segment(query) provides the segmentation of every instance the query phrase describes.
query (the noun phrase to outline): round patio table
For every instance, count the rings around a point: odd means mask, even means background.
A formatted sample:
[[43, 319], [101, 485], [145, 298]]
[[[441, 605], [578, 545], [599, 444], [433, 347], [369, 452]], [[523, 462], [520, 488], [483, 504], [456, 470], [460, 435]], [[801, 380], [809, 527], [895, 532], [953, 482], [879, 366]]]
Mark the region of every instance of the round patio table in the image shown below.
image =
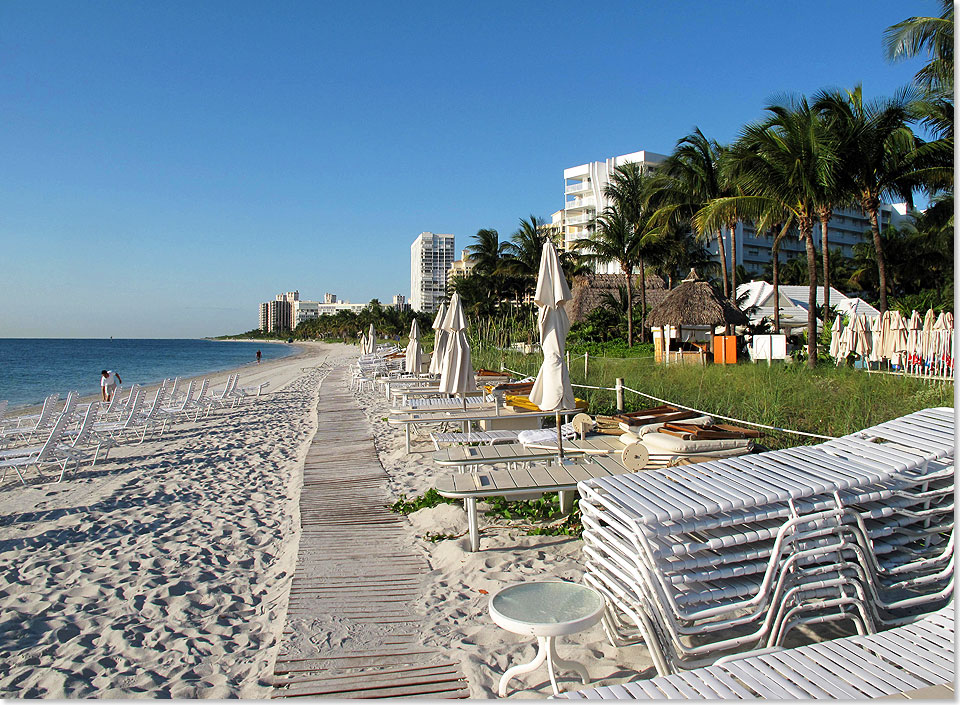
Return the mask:
[[589, 677], [586, 668], [577, 662], [560, 659], [556, 652], [554, 640], [558, 636], [574, 634], [590, 627], [600, 621], [604, 608], [603, 597], [592, 588], [566, 581], [537, 581], [508, 586], [491, 597], [489, 607], [492, 619], [498, 626], [517, 634], [535, 636], [538, 642], [538, 652], [533, 661], [509, 668], [501, 677], [498, 689], [499, 697], [505, 697], [508, 681], [517, 675], [533, 671], [546, 662], [554, 694], [560, 694], [554, 668], [575, 671], [586, 686]]

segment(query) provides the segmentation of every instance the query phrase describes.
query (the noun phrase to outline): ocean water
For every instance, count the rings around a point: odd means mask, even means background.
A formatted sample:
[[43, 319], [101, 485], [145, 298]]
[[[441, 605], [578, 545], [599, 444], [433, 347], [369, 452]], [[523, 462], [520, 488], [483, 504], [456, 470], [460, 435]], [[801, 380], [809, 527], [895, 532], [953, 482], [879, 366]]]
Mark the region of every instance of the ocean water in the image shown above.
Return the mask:
[[292, 346], [272, 343], [215, 341], [192, 339], [30, 339], [0, 338], [0, 400], [8, 400], [11, 405], [23, 405], [41, 402], [49, 394], [59, 392], [63, 398], [69, 390], [76, 390], [83, 394], [99, 393], [101, 369], [117, 371], [127, 389], [134, 383], [149, 384], [178, 376], [187, 377], [228, 369], [255, 362], [256, 351], [260, 349], [264, 361], [284, 357], [296, 351]]

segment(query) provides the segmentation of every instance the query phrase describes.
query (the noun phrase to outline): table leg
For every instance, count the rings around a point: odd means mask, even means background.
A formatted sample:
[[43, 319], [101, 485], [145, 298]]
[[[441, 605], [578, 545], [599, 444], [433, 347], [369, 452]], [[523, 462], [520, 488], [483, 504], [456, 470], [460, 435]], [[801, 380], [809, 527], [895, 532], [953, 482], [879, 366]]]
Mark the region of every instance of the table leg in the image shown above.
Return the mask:
[[468, 518], [468, 523], [470, 538], [470, 549], [473, 553], [479, 551], [479, 535], [477, 509], [477, 500], [474, 498], [467, 498], [465, 501]]
[[408, 455], [411, 451], [411, 436], [410, 423], [405, 423], [405, 432], [406, 452]]
[[564, 514], [569, 514], [573, 508], [573, 502], [577, 494], [575, 491], [559, 491], [559, 497], [560, 511]]
[[548, 637], [549, 645], [547, 660], [552, 683], [554, 688], [554, 694], [559, 694], [554, 675], [554, 667], [569, 671], [575, 671], [581, 678], [582, 684], [586, 685], [589, 681], [589, 675], [585, 667], [581, 664], [577, 662], [562, 659], [557, 655], [555, 645], [555, 640]]
[[[499, 682], [498, 693], [499, 697], [505, 697], [507, 683], [515, 676], [532, 671], [538, 668], [547, 660], [550, 649], [550, 642], [552, 639], [548, 637], [537, 637], [539, 648], [534, 660], [526, 664], [517, 665], [510, 668], [503, 674]], [[554, 686], [555, 693], [557, 693], [556, 686]], [[553, 675], [551, 670], [551, 679], [553, 679]]]

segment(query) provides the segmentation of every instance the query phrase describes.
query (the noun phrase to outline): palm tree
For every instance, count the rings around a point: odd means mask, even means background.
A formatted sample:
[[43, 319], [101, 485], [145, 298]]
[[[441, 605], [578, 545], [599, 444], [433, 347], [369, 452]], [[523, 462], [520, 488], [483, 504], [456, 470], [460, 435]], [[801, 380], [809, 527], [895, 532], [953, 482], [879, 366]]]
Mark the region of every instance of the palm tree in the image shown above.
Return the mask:
[[[655, 209], [653, 217], [655, 223], [660, 226], [669, 223], [676, 225], [693, 224], [694, 216], [711, 200], [731, 195], [724, 187], [724, 179], [719, 162], [720, 146], [714, 141], [707, 139], [699, 129], [695, 128], [694, 132], [679, 140], [672, 155], [659, 166], [658, 173], [658, 187], [652, 201]], [[709, 243], [710, 238], [715, 236], [718, 242], [724, 295], [730, 297], [725, 241], [722, 229], [728, 224], [724, 221], [709, 231], [694, 226], [700, 237]]]
[[575, 246], [582, 251], [581, 257], [585, 262], [596, 263], [617, 262], [626, 278], [626, 301], [627, 341], [630, 348], [633, 343], [633, 269], [638, 266], [639, 252], [639, 245], [642, 235], [637, 232], [630, 220], [617, 202], [610, 206], [597, 218], [596, 226], [588, 237], [576, 240]]
[[474, 243], [466, 248], [468, 255], [468, 261], [473, 263], [473, 272], [483, 275], [490, 276], [496, 273], [501, 265], [501, 261], [506, 252], [508, 244], [500, 242], [498, 232], [494, 229], [479, 229], [474, 237]]
[[[616, 168], [603, 193], [619, 211], [631, 229], [633, 245], [636, 249], [635, 258], [635, 265], [639, 270], [640, 279], [641, 317], [641, 340], [646, 337], [646, 263], [650, 257], [655, 255], [658, 244], [662, 239], [662, 232], [655, 229], [650, 216], [652, 209], [649, 203], [659, 188], [657, 177], [647, 168], [637, 163], [628, 163]], [[628, 336], [631, 342], [633, 336]]]
[[888, 60], [899, 61], [914, 57], [925, 52], [931, 56], [930, 60], [915, 76], [916, 84], [930, 93], [952, 94], [954, 83], [954, 63], [953, 58], [954, 36], [954, 8], [952, 0], [940, 0], [941, 12], [938, 17], [925, 17], [915, 16], [889, 27], [884, 33], [884, 44]]
[[902, 91], [894, 98], [865, 103], [862, 94], [862, 87], [858, 85], [853, 91], [822, 92], [818, 96], [816, 106], [835, 127], [849, 188], [870, 221], [879, 280], [880, 310], [884, 313], [888, 309], [886, 264], [880, 235], [879, 214], [882, 198], [892, 195], [909, 199], [916, 184], [915, 168], [918, 142], [907, 124], [909, 119], [908, 94]]
[[807, 253], [809, 294], [808, 299], [807, 348], [809, 366], [816, 366], [817, 350], [816, 318], [817, 304], [816, 252], [813, 244], [812, 233], [817, 217], [817, 205], [823, 193], [834, 186], [833, 181], [836, 177], [838, 156], [836, 146], [820, 115], [802, 97], [767, 106], [770, 115], [764, 122], [746, 125], [733, 149], [735, 153], [731, 175], [738, 185], [740, 194], [716, 199], [695, 216], [694, 221], [698, 228], [703, 229], [728, 222], [732, 212], [756, 222], [758, 231], [764, 231], [774, 222], [785, 220], [784, 215], [789, 215], [797, 227]]

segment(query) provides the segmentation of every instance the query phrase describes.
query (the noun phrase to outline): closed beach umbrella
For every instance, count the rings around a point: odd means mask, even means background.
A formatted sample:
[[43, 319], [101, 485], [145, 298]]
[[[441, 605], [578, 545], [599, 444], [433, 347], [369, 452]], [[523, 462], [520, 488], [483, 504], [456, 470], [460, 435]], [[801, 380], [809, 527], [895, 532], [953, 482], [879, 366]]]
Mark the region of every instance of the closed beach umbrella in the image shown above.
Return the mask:
[[912, 367], [918, 364], [922, 356], [922, 346], [921, 335], [923, 322], [921, 317], [915, 309], [911, 315], [907, 323], [907, 364]]
[[373, 322], [371, 323], [369, 329], [367, 340], [367, 344], [368, 348], [367, 352], [372, 354], [376, 352], [376, 336]]
[[563, 457], [560, 409], [570, 409], [576, 405], [564, 354], [566, 338], [570, 325], [565, 305], [572, 297], [552, 242], [548, 240], [543, 247], [534, 300], [539, 309], [538, 322], [542, 350], [544, 359], [529, 396], [530, 401], [545, 411], [556, 410], [558, 456]]
[[889, 346], [890, 353], [889, 358], [892, 364], [901, 365], [907, 348], [907, 333], [906, 322], [898, 310], [888, 311], [890, 313]]
[[572, 298], [553, 244], [548, 241], [543, 247], [536, 291], [534, 300], [539, 309], [538, 324], [544, 360], [529, 396], [530, 400], [542, 410], [569, 409], [574, 407], [574, 396], [564, 356], [566, 338], [570, 325], [564, 304]]
[[367, 353], [367, 343], [365, 334], [361, 333], [360, 338], [360, 348], [361, 354]]
[[464, 395], [464, 404], [466, 392], [477, 390], [476, 381], [471, 359], [471, 350], [466, 334], [466, 321], [459, 295], [455, 293], [451, 299], [450, 306], [445, 319], [442, 330], [446, 331], [447, 335], [440, 379], [440, 391], [444, 393]]
[[852, 340], [853, 344], [852, 348], [852, 352], [862, 358], [866, 358], [870, 351], [870, 343], [868, 336], [866, 320], [866, 316], [854, 316], [851, 326], [853, 333]]
[[950, 346], [953, 331], [945, 314], [942, 311], [937, 318], [933, 326], [934, 340], [934, 361], [935, 369], [937, 374], [946, 374], [947, 366], [953, 362], [949, 360], [951, 351]]
[[430, 375], [440, 375], [442, 368], [444, 355], [446, 344], [447, 333], [443, 328], [443, 324], [446, 317], [447, 309], [446, 304], [441, 303], [432, 325], [435, 334], [433, 351], [429, 369]]
[[837, 365], [839, 365], [842, 359], [840, 353], [842, 349], [843, 327], [842, 317], [837, 317], [834, 321], [831, 333], [831, 338], [829, 352], [830, 356], [834, 358]]
[[415, 317], [411, 325], [408, 344], [406, 349], [405, 362], [405, 369], [408, 374], [419, 374], [420, 368], [421, 349], [419, 337], [420, 337], [417, 319]]
[[934, 334], [935, 314], [931, 307], [925, 314], [923, 328], [921, 333], [922, 347], [922, 357], [926, 365], [931, 364], [934, 354]]
[[869, 326], [870, 352], [869, 359], [872, 363], [881, 361], [883, 350], [883, 332], [881, 315], [878, 315], [868, 318]]

